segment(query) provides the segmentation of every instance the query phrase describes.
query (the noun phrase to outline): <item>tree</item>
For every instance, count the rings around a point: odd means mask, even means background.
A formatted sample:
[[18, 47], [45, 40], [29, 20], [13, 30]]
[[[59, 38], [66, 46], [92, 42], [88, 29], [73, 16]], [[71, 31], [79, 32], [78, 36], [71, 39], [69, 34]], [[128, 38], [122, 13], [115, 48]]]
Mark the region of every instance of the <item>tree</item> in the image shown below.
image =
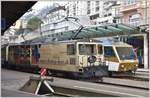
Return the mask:
[[34, 30], [40, 27], [40, 26], [42, 22], [43, 21], [39, 18], [35, 16], [31, 18], [27, 23], [27, 28], [32, 28], [30, 29]]

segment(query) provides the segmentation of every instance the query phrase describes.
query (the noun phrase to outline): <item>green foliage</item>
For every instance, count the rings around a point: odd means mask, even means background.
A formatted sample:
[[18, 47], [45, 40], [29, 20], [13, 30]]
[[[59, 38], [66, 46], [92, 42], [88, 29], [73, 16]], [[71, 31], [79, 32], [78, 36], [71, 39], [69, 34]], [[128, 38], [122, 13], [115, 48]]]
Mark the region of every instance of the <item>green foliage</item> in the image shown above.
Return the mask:
[[40, 27], [40, 25], [42, 22], [43, 21], [39, 18], [35, 16], [33, 17], [29, 20], [27, 24], [27, 28], [32, 28], [30, 29], [34, 30]]

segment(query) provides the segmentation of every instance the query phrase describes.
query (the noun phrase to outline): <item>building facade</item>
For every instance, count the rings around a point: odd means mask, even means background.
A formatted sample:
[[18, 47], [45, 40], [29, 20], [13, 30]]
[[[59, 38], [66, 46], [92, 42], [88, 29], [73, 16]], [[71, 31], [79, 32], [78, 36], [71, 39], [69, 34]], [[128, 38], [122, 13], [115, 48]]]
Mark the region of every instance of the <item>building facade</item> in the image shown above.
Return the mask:
[[120, 13], [120, 1], [114, 0], [99, 0], [95, 1], [95, 0], [93, 1], [80, 1], [68, 2], [67, 9], [68, 16], [73, 16], [88, 15], [91, 20], [92, 20], [94, 24], [98, 24], [113, 23], [119, 23], [121, 22]]
[[137, 55], [139, 60], [139, 67], [144, 68], [149, 68], [149, 55], [148, 57], [149, 53], [149, 5], [148, 7], [149, 3], [149, 0], [122, 0], [121, 4], [121, 8], [120, 12], [122, 13], [122, 23], [127, 24], [131, 26], [137, 27], [141, 30], [142, 34], [136, 35], [132, 35], [129, 40], [131, 41], [129, 43], [133, 45], [133, 46], [136, 50]]
[[67, 0], [65, 5], [60, 5], [57, 7], [64, 6], [65, 10], [64, 9], [60, 9], [56, 11], [56, 9], [54, 12], [50, 13], [43, 18], [44, 23], [41, 25], [49, 24], [53, 21], [59, 20], [63, 18], [64, 17], [68, 16], [72, 17], [73, 15], [73, 17], [78, 16], [83, 16], [87, 15], [93, 23], [93, 24], [97, 24], [114, 23], [120, 23], [121, 21], [120, 4], [122, 3], [118, 0], [119, 1], [115, 0], [100, 0], [96, 1], [68, 1], [67, 3]]
[[121, 12], [123, 15], [123, 23], [124, 23], [134, 26], [147, 25], [149, 22], [149, 13], [148, 9], [149, 5], [148, 7], [149, 3], [148, 0], [123, 0], [122, 4], [121, 5]]

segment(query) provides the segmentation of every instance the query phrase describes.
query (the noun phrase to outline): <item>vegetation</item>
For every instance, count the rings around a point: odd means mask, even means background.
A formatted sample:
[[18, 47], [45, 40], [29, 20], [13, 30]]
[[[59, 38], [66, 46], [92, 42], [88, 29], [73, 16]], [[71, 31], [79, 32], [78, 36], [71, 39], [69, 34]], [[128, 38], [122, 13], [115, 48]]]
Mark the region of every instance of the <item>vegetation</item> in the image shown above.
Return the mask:
[[33, 17], [29, 20], [27, 24], [27, 28], [32, 28], [30, 29], [34, 30], [40, 27], [40, 26], [42, 22], [43, 21], [39, 18], [35, 16]]

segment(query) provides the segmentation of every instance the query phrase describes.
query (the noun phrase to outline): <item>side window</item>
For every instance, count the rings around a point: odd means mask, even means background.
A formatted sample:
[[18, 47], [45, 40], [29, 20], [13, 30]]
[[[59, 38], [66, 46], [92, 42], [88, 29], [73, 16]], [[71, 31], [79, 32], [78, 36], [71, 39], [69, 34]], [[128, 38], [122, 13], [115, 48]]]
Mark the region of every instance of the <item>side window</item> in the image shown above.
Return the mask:
[[113, 48], [111, 46], [108, 46], [104, 47], [104, 56], [107, 57], [115, 57], [115, 54]]
[[102, 45], [98, 45], [98, 54], [103, 54], [103, 52]]
[[81, 55], [85, 54], [85, 45], [81, 44], [79, 44], [79, 54]]
[[67, 55], [75, 55], [75, 45], [73, 44], [68, 44], [67, 47]]

